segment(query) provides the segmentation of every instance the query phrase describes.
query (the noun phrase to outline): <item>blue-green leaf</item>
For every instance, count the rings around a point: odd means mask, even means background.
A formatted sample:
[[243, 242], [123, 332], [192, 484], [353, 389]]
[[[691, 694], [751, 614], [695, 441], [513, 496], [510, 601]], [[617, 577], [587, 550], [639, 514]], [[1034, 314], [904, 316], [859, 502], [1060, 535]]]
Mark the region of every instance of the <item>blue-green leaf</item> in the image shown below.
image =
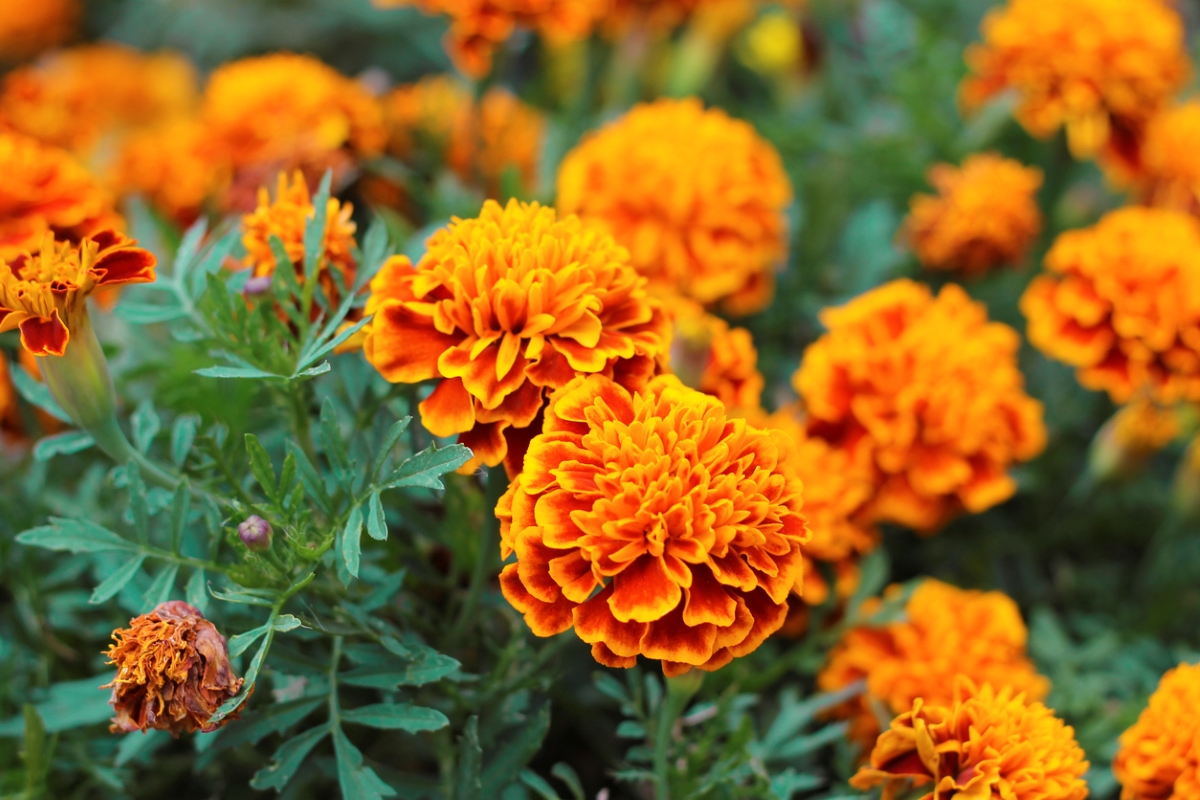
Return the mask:
[[186, 460], [195, 440], [196, 435], [201, 419], [197, 414], [184, 414], [177, 418], [172, 428], [170, 448], [172, 460], [176, 466], [182, 467]]
[[330, 732], [330, 725], [325, 723], [304, 732], [284, 743], [276, 752], [272, 758], [272, 763], [255, 774], [250, 783], [251, 787], [259, 790], [274, 789], [282, 792], [308, 755], [315, 747]]
[[12, 371], [11, 376], [15, 387], [25, 400], [45, 411], [58, 420], [73, 425], [73, 421], [62, 409], [54, 399], [47, 386], [33, 378], [22, 366], [16, 365]]
[[96, 443], [91, 435], [83, 431], [73, 430], [40, 439], [35, 446], [33, 454], [36, 461], [47, 461], [58, 455], [67, 455], [86, 450]]
[[136, 409], [130, 420], [135, 445], [140, 452], [146, 453], [161, 428], [161, 420], [154, 408], [152, 401], [144, 400]]
[[450, 724], [448, 718], [441, 712], [435, 709], [411, 705], [407, 703], [401, 704], [379, 703], [341, 712], [343, 721], [380, 729], [398, 729], [412, 732], [438, 730]]
[[138, 545], [105, 528], [86, 520], [59, 518], [51, 518], [50, 525], [27, 530], [16, 537], [17, 542], [50, 550], [65, 551], [80, 553], [128, 550], [133, 551], [138, 549]]
[[150, 587], [146, 591], [144, 598], [148, 608], [153, 608], [170, 599], [170, 595], [174, 588], [176, 579], [179, 569], [179, 564], [172, 562], [162, 569], [156, 576]]
[[384, 511], [381, 500], [379, 490], [371, 494], [369, 501], [369, 509], [367, 517], [367, 525], [368, 533], [373, 539], [382, 541], [387, 539], [388, 533]]
[[361, 506], [356, 506], [351, 512], [345, 528], [338, 542], [338, 554], [347, 572], [352, 576], [358, 578], [361, 552], [361, 538], [363, 519]]
[[431, 447], [406, 460], [387, 479], [384, 488], [412, 487], [422, 487], [440, 490], [444, 488], [439, 476], [453, 471], [467, 462], [472, 456], [471, 450], [460, 444], [454, 444], [443, 448]]
[[284, 378], [282, 376], [252, 367], [240, 367], [214, 366], [206, 368], [195, 370], [195, 374], [207, 377], [216, 378], [239, 379], [274, 378]]
[[89, 603], [98, 604], [105, 602], [113, 597], [123, 588], [127, 585], [138, 572], [146, 558], [145, 554], [138, 554], [130, 559], [96, 587], [89, 599]]
[[192, 574], [185, 588], [185, 597], [188, 603], [205, 613], [208, 606], [208, 598], [206, 574], [204, 569], [197, 569]]

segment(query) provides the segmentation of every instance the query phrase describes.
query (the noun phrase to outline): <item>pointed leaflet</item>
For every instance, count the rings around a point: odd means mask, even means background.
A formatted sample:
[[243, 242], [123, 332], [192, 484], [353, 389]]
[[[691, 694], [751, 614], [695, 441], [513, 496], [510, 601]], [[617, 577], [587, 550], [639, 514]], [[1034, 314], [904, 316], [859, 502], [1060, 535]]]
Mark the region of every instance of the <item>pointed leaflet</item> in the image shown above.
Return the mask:
[[363, 519], [361, 506], [356, 506], [351, 512], [345, 528], [338, 542], [338, 554], [347, 572], [352, 576], [358, 578], [361, 550], [361, 538]]
[[103, 603], [115, 596], [137, 574], [146, 558], [145, 554], [139, 554], [130, 559], [96, 587], [89, 599], [89, 603], [96, 604]]
[[272, 764], [258, 771], [250, 782], [251, 787], [259, 790], [274, 789], [282, 792], [308, 755], [315, 747], [330, 731], [329, 723], [325, 723], [290, 739], [277, 750], [272, 759]]

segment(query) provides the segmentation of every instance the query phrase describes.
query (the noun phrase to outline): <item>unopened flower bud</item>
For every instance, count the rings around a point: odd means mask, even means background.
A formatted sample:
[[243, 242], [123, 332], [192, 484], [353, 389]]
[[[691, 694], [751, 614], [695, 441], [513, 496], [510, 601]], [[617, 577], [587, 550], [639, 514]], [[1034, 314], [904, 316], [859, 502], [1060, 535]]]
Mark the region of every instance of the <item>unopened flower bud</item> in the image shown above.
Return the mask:
[[256, 515], [251, 515], [238, 526], [238, 534], [241, 540], [250, 551], [259, 552], [268, 550], [271, 545], [272, 528], [266, 520]]
[[265, 293], [270, 290], [273, 279], [272, 275], [253, 276], [246, 280], [244, 287], [244, 293], [251, 296]]

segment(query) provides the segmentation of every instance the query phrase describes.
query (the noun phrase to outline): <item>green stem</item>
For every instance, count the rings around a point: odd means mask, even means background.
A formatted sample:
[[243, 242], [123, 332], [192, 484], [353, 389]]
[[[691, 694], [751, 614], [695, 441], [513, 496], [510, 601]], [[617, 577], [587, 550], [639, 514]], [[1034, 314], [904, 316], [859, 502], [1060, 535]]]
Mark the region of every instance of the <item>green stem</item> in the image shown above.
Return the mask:
[[338, 686], [337, 675], [342, 654], [343, 636], [335, 636], [333, 640], [333, 648], [328, 675], [330, 687], [328, 701], [328, 706], [330, 723], [335, 726], [340, 725], [340, 707], [338, 697]]
[[507, 475], [502, 464], [488, 469], [486, 498], [485, 519], [476, 559], [473, 567], [467, 596], [450, 635], [450, 642], [456, 642], [470, 624], [474, 616], [485, 586], [490, 576], [496, 572], [493, 558], [499, 547], [499, 521], [495, 514], [495, 508], [501, 496], [507, 491], [509, 483]]
[[288, 400], [292, 414], [295, 433], [297, 442], [314, 467], [317, 463], [316, 451], [311, 431], [311, 418], [305, 396], [307, 391], [304, 384], [299, 384], [291, 382], [287, 394]]
[[653, 760], [657, 800], [670, 800], [670, 765], [669, 758], [671, 741], [675, 723], [691, 698], [701, 687], [705, 675], [701, 670], [692, 669], [688, 673], [666, 679], [667, 693], [660, 705], [658, 718], [654, 732], [654, 753]]

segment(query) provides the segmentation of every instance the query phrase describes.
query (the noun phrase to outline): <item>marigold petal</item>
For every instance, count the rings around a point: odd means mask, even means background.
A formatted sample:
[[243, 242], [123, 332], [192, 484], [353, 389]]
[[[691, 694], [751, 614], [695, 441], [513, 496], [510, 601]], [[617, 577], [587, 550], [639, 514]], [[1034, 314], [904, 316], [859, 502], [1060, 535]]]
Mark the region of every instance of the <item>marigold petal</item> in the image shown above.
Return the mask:
[[679, 605], [682, 597], [682, 589], [669, 575], [662, 558], [647, 554], [639, 557], [618, 573], [613, 579], [614, 592], [608, 603], [618, 621], [648, 622], [659, 619]]
[[54, 308], [49, 318], [29, 317], [20, 322], [19, 327], [22, 346], [35, 356], [64, 356], [70, 337], [70, 331], [60, 318], [58, 310]]
[[712, 657], [717, 634], [717, 626], [706, 622], [692, 627], [683, 622], [682, 608], [675, 608], [665, 615], [647, 624], [647, 629], [641, 643], [642, 654], [650, 658], [679, 662], [693, 666], [705, 663]]
[[411, 311], [407, 304], [396, 301], [386, 301], [379, 307], [364, 345], [364, 352], [369, 362], [390, 382], [416, 383], [441, 376], [438, 370], [438, 360], [442, 353], [458, 344], [462, 337], [439, 333], [428, 324], [428, 319]]
[[471, 429], [475, 423], [474, 401], [463, 386], [461, 379], [443, 379], [428, 397], [418, 405], [423, 426], [435, 436], [442, 437], [451, 437]]
[[602, 641], [614, 653], [622, 657], [635, 656], [640, 652], [640, 643], [646, 631], [646, 624], [638, 622], [622, 622], [616, 619], [610, 608], [609, 603], [613, 590], [610, 584], [586, 602], [576, 607], [573, 612], [573, 622], [576, 632], [584, 642], [594, 644]]
[[500, 584], [503, 595], [513, 607], [522, 613], [531, 630], [538, 636], [552, 636], [571, 628], [575, 604], [563, 598], [553, 603], [542, 602], [527, 591], [521, 581], [516, 564], [510, 564], [503, 569], [500, 576]]

